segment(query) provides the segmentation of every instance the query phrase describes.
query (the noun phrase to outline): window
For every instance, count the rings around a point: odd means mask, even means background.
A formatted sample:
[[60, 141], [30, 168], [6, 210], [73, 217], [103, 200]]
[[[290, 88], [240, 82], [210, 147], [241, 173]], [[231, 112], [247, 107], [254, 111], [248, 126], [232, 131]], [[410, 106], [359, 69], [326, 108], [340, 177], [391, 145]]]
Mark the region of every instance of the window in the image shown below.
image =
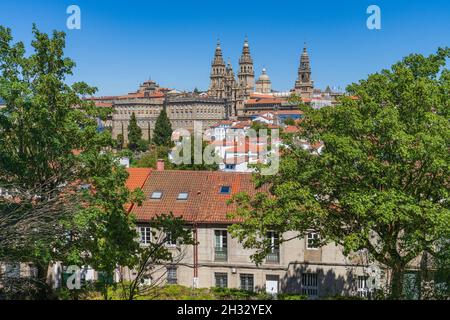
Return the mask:
[[307, 249], [311, 250], [315, 250], [319, 249], [318, 240], [319, 242], [319, 234], [314, 232], [310, 232], [307, 236]]
[[5, 270], [4, 274], [5, 278], [20, 278], [20, 263], [6, 263], [5, 266]]
[[177, 284], [177, 268], [175, 267], [167, 267], [167, 283], [170, 284]]
[[188, 198], [188, 193], [186, 192], [182, 192], [178, 194], [177, 200], [187, 200]]
[[150, 227], [139, 227], [140, 239], [140, 243], [146, 245], [150, 243], [151, 239], [151, 231]]
[[302, 284], [302, 288], [301, 290], [303, 295], [306, 295], [310, 297], [317, 297], [318, 293], [318, 278], [317, 273], [303, 273], [302, 276], [302, 281], [301, 286]]
[[215, 230], [215, 261], [226, 261], [227, 259], [227, 231], [225, 230]]
[[279, 245], [279, 237], [278, 233], [273, 231], [268, 231], [266, 237], [270, 240], [271, 250], [267, 256], [266, 257], [266, 262], [279, 262], [279, 254], [280, 250]]
[[220, 191], [221, 194], [229, 194], [231, 190], [231, 187], [229, 186], [221, 186]]
[[151, 199], [161, 199], [162, 195], [162, 192], [158, 191], [156, 191], [151, 194]]
[[364, 298], [368, 296], [368, 288], [367, 286], [368, 276], [358, 276], [357, 279], [357, 295]]
[[227, 288], [228, 286], [228, 281], [227, 283], [228, 277], [227, 273], [215, 273], [215, 286], [219, 288]]
[[231, 170], [235, 170], [236, 166], [235, 164], [226, 164], [225, 167], [225, 169]]
[[241, 274], [240, 277], [240, 286], [241, 290], [250, 291], [254, 291], [254, 279], [253, 274]]
[[171, 233], [167, 231], [165, 239], [165, 243], [167, 246], [171, 246], [172, 247], [176, 246], [176, 239], [173, 238]]

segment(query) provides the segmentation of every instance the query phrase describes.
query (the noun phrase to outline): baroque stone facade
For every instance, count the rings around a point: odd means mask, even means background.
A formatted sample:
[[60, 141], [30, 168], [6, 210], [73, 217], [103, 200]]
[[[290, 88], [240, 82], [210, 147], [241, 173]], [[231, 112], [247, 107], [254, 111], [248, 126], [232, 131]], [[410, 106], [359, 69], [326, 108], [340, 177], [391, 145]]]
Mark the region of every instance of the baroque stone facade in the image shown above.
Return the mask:
[[294, 92], [303, 99], [311, 99], [313, 94], [314, 88], [314, 84], [311, 78], [311, 68], [309, 56], [307, 52], [306, 46], [305, 44], [300, 60], [300, 65], [298, 69], [298, 77], [295, 84]]
[[[236, 79], [230, 61], [226, 65], [223, 58], [222, 49], [218, 40], [214, 57], [211, 65], [210, 84], [208, 92], [208, 96], [219, 98], [225, 98], [229, 103], [231, 107], [231, 117], [241, 117], [246, 116], [245, 104], [250, 100], [253, 93], [267, 94], [273, 95], [271, 80], [267, 74], [265, 67], [256, 83], [255, 89], [255, 81], [253, 60], [250, 51], [248, 40], [245, 39], [239, 63], [239, 71]], [[298, 95], [306, 102], [312, 99], [314, 92], [314, 83], [311, 78], [311, 66], [309, 56], [305, 45], [301, 55], [297, 78], [294, 88], [290, 91], [289, 95], [294, 94]]]
[[250, 95], [254, 90], [254, 75], [253, 60], [251, 56], [248, 41], [249, 40], [245, 39], [241, 56], [239, 60], [239, 72], [236, 80], [230, 61], [225, 65], [219, 40], [217, 43], [214, 58], [211, 65], [210, 84], [208, 94], [212, 97], [221, 98], [225, 98], [231, 107], [231, 117], [235, 117], [239, 115], [243, 108], [243, 104], [245, 100], [249, 99]]
[[161, 110], [165, 107], [173, 129], [182, 128], [192, 130], [194, 121], [201, 121], [205, 128], [221, 120], [228, 120], [246, 119], [262, 112], [295, 109], [296, 105], [289, 101], [289, 97], [293, 94], [297, 95], [305, 102], [317, 107], [335, 104], [341, 94], [330, 90], [323, 91], [314, 88], [314, 83], [311, 77], [311, 65], [309, 56], [305, 44], [301, 56], [294, 88], [289, 91], [281, 92], [272, 90], [272, 84], [265, 68], [256, 82], [253, 61], [248, 40], [245, 39], [239, 61], [239, 68], [236, 76], [230, 61], [225, 63], [220, 42], [218, 40], [211, 66], [210, 83], [207, 93], [193, 92], [189, 93], [163, 88], [153, 81], [149, 80], [144, 82], [137, 91], [123, 96], [104, 97], [92, 98], [99, 106], [110, 106], [115, 110], [111, 123], [113, 137], [115, 138], [121, 133], [127, 142], [128, 123], [132, 113], [136, 115], [138, 123], [142, 130], [144, 139], [151, 139], [156, 120]]
[[203, 127], [208, 127], [220, 120], [226, 119], [229, 113], [228, 106], [224, 99], [205, 96], [193, 93], [179, 93], [166, 89], [162, 89], [152, 81], [146, 81], [137, 92], [125, 96], [115, 97], [111, 99], [114, 110], [112, 125], [112, 134], [115, 139], [120, 134], [124, 135], [124, 140], [128, 142], [128, 126], [130, 117], [134, 113], [136, 116], [138, 125], [142, 129], [143, 139], [151, 139], [157, 118], [162, 109], [166, 108], [167, 114], [171, 122], [173, 129], [183, 128], [192, 131], [195, 120], [202, 122]]

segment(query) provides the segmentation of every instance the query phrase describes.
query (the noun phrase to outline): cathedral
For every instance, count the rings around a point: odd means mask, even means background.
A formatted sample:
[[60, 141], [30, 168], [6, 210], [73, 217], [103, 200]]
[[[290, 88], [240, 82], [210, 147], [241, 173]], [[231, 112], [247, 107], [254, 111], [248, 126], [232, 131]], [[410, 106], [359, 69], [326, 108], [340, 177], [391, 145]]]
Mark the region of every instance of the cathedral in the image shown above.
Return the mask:
[[[253, 62], [247, 37], [244, 42], [241, 55], [239, 61], [239, 70], [236, 78], [230, 60], [225, 64], [219, 40], [215, 50], [214, 58], [211, 65], [210, 84], [208, 91], [209, 96], [220, 99], [225, 99], [228, 105], [230, 117], [238, 117], [243, 115], [244, 111], [245, 102], [249, 100], [253, 94], [264, 94], [269, 95], [273, 94], [270, 79], [265, 68], [261, 71], [263, 72], [256, 82], [256, 88]], [[304, 100], [312, 99], [314, 91], [314, 85], [311, 79], [311, 69], [310, 60], [305, 46], [300, 58], [300, 65], [298, 69], [298, 73], [294, 88], [288, 94], [296, 94]]]

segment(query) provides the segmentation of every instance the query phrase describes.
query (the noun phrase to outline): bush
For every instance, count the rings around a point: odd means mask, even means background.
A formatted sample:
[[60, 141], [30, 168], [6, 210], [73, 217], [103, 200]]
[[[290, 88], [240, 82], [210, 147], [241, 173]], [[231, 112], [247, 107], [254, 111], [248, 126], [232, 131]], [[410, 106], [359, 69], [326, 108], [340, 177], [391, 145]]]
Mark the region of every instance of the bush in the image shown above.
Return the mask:
[[324, 298], [326, 300], [366, 300], [365, 298], [357, 296], [350, 296], [334, 295], [336, 296], [332, 296]]
[[277, 296], [279, 300], [306, 300], [308, 299], [307, 295], [291, 294], [280, 294]]

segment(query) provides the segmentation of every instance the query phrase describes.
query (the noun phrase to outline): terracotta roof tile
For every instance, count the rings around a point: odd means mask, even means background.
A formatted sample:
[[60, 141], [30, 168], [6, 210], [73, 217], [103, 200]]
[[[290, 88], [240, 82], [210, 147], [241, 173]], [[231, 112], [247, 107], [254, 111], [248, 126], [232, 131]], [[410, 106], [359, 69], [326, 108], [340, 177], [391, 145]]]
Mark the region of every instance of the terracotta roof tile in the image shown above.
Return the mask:
[[293, 125], [289, 125], [287, 126], [283, 129], [284, 134], [285, 133], [294, 133], [299, 132], [299, 128], [297, 126]]
[[[235, 207], [233, 204], [227, 206], [227, 201], [236, 193], [244, 191], [252, 195], [256, 193], [251, 174], [247, 173], [231, 173], [215, 171], [181, 171], [173, 170], [157, 171], [153, 170], [144, 185], [143, 189], [146, 199], [141, 206], [134, 206], [130, 212], [136, 216], [137, 220], [142, 222], [148, 221], [153, 217], [160, 214], [167, 214], [171, 212], [177, 217], [181, 217], [189, 223], [231, 223], [234, 221], [227, 219], [227, 214], [234, 211]], [[151, 200], [150, 195], [155, 191], [163, 192], [161, 200]], [[221, 194], [219, 189], [223, 186], [230, 186], [231, 190], [230, 194]], [[182, 192], [188, 192], [188, 200], [177, 200], [178, 194]]]
[[[147, 180], [149, 176], [152, 169], [148, 168], [127, 168], [127, 171], [129, 174], [128, 178], [125, 184], [128, 189], [132, 191], [138, 188], [142, 188]], [[132, 209], [133, 205], [131, 204], [127, 204], [125, 209], [128, 212]]]
[[149, 176], [152, 169], [150, 168], [127, 168], [127, 172], [129, 173], [129, 176], [126, 182], [126, 186], [131, 190], [133, 190], [137, 188], [142, 188], [148, 177]]

